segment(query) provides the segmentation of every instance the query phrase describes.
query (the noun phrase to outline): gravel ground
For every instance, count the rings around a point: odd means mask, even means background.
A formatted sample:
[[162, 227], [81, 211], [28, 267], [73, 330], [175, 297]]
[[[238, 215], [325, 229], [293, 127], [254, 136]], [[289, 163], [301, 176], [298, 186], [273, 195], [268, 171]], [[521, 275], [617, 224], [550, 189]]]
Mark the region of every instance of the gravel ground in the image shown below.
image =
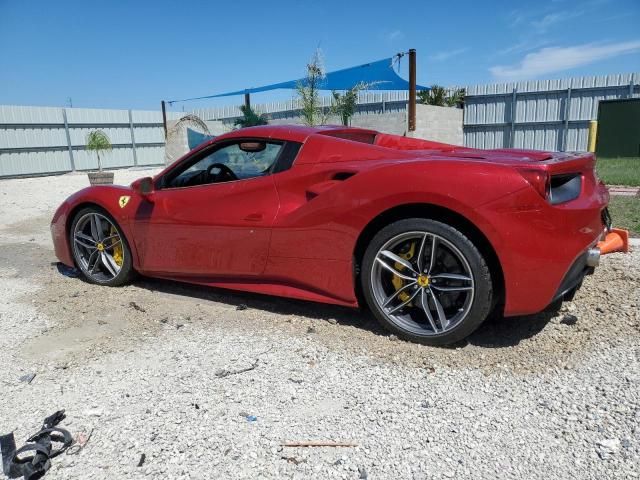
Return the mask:
[[[62, 423], [75, 434], [94, 432], [80, 454], [57, 457], [47, 478], [352, 478], [436, 479], [445, 478], [634, 478], [640, 476], [640, 253], [608, 255], [573, 300], [558, 312], [510, 319], [491, 319], [464, 343], [453, 348], [426, 347], [403, 342], [381, 331], [366, 314], [336, 307], [144, 279], [121, 289], [100, 288], [58, 273], [47, 228], [54, 209], [65, 196], [87, 184], [84, 174], [0, 181], [0, 349], [0, 434], [14, 430], [19, 443], [38, 429], [43, 418], [59, 408], [67, 409], [68, 418]], [[282, 447], [282, 443], [296, 441], [341, 441], [357, 445], [348, 447]], [[149, 171], [117, 171], [116, 182], [127, 183]], [[21, 375], [37, 374], [31, 383], [20, 381]]]

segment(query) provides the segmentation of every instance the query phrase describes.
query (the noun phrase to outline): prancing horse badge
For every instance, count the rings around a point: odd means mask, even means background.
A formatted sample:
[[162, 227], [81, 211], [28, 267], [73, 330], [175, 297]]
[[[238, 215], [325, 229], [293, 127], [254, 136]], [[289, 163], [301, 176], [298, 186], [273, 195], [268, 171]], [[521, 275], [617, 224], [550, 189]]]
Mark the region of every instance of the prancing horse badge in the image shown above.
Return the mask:
[[128, 203], [130, 199], [130, 196], [121, 196], [119, 199], [119, 204], [120, 208], [124, 208]]

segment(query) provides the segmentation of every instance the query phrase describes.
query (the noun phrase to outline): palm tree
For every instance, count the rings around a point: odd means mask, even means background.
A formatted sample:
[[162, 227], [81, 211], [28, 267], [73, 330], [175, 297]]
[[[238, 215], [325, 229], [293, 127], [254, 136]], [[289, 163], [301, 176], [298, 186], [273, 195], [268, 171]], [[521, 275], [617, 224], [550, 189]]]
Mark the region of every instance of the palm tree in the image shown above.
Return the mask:
[[425, 90], [418, 92], [418, 103], [437, 106], [446, 106], [453, 107], [457, 106], [462, 108], [464, 101], [465, 89], [457, 89], [449, 93], [446, 88], [438, 85], [432, 85], [429, 90]]
[[268, 124], [267, 120], [263, 115], [256, 112], [248, 105], [243, 105], [239, 107], [243, 115], [242, 117], [235, 120], [234, 125], [243, 128], [248, 127]]
[[445, 88], [441, 86], [437, 85], [432, 85], [429, 90], [424, 90], [419, 92], [418, 95], [419, 103], [430, 105], [439, 106], [446, 106], [446, 101], [447, 93]]
[[460, 108], [464, 108], [464, 101], [466, 92], [464, 88], [460, 88], [450, 92], [446, 99], [447, 106]]
[[332, 90], [332, 94], [334, 102], [332, 108], [332, 112], [340, 117], [343, 125], [348, 126], [351, 118], [356, 110], [358, 99], [358, 95], [360, 91], [368, 89], [373, 84], [368, 84], [364, 82], [360, 82], [342, 94]]
[[100, 156], [100, 152], [106, 152], [112, 150], [112, 146], [108, 136], [104, 131], [100, 130], [95, 130], [90, 132], [87, 136], [86, 143], [86, 149], [90, 151], [95, 151], [97, 156], [98, 162], [98, 171], [102, 173], [102, 168]]

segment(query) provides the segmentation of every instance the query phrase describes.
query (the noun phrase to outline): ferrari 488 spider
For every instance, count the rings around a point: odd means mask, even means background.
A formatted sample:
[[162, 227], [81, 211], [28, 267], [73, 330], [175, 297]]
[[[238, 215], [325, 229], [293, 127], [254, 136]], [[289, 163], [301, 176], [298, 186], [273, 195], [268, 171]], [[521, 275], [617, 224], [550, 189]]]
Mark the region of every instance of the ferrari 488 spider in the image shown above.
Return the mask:
[[404, 338], [429, 344], [446, 344], [465, 338], [493, 312], [507, 316], [536, 313], [574, 293], [599, 260], [597, 244], [608, 227], [608, 192], [594, 172], [594, 155], [515, 150], [478, 150], [347, 127], [264, 126], [236, 130], [204, 143], [152, 178], [139, 179], [130, 186], [91, 186], [71, 196], [57, 209], [51, 225], [56, 255], [64, 264], [77, 267], [88, 281], [107, 286], [123, 285], [137, 272], [147, 276], [355, 307], [366, 305], [385, 328]]

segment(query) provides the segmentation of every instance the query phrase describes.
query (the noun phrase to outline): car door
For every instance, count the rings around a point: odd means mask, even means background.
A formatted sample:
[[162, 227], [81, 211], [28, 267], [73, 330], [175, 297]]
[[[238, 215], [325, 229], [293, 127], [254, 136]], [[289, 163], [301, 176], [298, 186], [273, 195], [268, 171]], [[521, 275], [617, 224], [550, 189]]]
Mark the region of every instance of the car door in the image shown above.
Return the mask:
[[[260, 152], [241, 151], [242, 141], [236, 140], [211, 147], [182, 162], [157, 182], [156, 189], [145, 208], [140, 208], [134, 223], [136, 244], [143, 270], [150, 273], [208, 277], [227, 276], [257, 276], [263, 272], [267, 260], [272, 223], [278, 211], [280, 201], [270, 172], [283, 147], [283, 142], [261, 142], [267, 146]], [[203, 174], [214, 165], [225, 165], [235, 176], [219, 173]], [[251, 144], [244, 139], [245, 146]]]

